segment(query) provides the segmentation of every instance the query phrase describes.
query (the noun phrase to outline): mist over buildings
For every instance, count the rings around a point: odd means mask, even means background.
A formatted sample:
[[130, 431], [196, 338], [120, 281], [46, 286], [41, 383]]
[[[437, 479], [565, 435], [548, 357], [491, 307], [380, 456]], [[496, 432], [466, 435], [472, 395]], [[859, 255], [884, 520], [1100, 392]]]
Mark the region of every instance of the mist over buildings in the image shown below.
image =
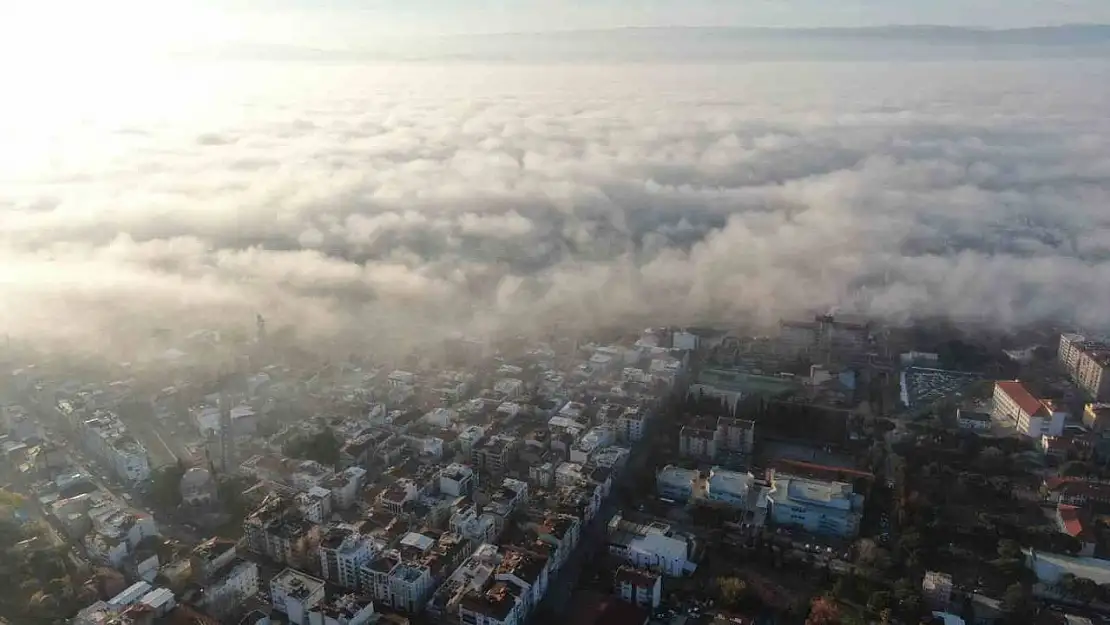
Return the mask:
[[780, 319], [834, 306], [899, 323], [925, 318], [1010, 327], [1053, 321], [1103, 329], [1110, 324], [1110, 60], [1069, 60], [874, 62], [640, 63], [176, 64], [44, 89], [67, 106], [10, 108], [0, 127], [11, 141], [0, 147], [0, 324], [7, 336], [51, 351], [126, 357], [153, 343], [162, 348], [201, 328], [248, 336], [259, 313], [301, 348], [393, 354], [457, 331], [479, 336], [665, 324], [747, 324], [770, 328]]

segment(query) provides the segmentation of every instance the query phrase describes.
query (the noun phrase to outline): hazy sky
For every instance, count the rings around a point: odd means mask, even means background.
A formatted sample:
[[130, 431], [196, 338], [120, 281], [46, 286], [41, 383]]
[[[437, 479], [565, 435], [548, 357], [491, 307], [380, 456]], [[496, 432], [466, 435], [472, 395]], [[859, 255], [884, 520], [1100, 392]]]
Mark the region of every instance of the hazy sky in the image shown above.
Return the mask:
[[5, 2], [0, 10], [0, 51], [10, 55], [44, 50], [65, 56], [96, 52], [147, 51], [166, 46], [231, 41], [340, 48], [372, 46], [383, 39], [441, 34], [538, 31], [636, 26], [709, 25], [798, 27], [921, 24], [1008, 27], [1071, 23], [1110, 23], [1110, 3], [1105, 0], [810, 0], [596, 0], [589, 1], [547, 0], [278, 0], [262, 3], [249, 0], [105, 0], [90, 3], [83, 0], [36, 0], [32, 2]]

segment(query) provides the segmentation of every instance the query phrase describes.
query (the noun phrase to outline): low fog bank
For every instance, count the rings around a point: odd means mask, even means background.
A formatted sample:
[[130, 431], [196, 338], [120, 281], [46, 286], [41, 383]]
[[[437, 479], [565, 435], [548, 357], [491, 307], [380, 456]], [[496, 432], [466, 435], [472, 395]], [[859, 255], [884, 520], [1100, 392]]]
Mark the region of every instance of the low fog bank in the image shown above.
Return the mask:
[[[256, 313], [282, 342], [317, 353], [356, 351], [390, 357], [457, 332], [478, 336], [582, 331], [623, 324], [747, 324], [772, 329], [779, 319], [835, 307], [898, 323], [934, 317], [965, 325], [1010, 328], [1049, 322], [1105, 329], [1110, 321], [1110, 123], [1105, 116], [1110, 63], [1038, 61], [1004, 63], [663, 65], [565, 65], [183, 66], [114, 78], [95, 76], [84, 93], [69, 85], [67, 114], [29, 109], [0, 122], [16, 142], [0, 147], [0, 325], [11, 340], [56, 353], [122, 358], [178, 344], [197, 329], [215, 329], [230, 337], [253, 337]], [[34, 129], [47, 127], [57, 134], [44, 141]]]

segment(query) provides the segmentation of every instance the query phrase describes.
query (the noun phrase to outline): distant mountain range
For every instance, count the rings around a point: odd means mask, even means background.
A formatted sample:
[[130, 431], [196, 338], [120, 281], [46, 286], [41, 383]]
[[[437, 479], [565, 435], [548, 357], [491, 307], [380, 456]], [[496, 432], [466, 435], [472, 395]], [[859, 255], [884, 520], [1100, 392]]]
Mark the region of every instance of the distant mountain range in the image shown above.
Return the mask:
[[1098, 43], [1110, 43], [1110, 25], [1092, 24], [1007, 29], [989, 29], [927, 25], [836, 28], [656, 27], [634, 27], [610, 29], [561, 31], [534, 33], [507, 33], [488, 35], [467, 35], [457, 37], [463, 39], [482, 37], [502, 38], [579, 39], [613, 39], [673, 37], [738, 41], [810, 38], [826, 40], [865, 40], [940, 43], [975, 44], [1066, 45]]
[[942, 26], [897, 26], [844, 28], [637, 27], [611, 29], [448, 36], [400, 41], [373, 42], [356, 49], [328, 49], [277, 45], [229, 44], [184, 52], [185, 56], [206, 58], [289, 61], [351, 62], [371, 60], [396, 61], [649, 61], [670, 60], [699, 61], [728, 61], [794, 59], [840, 60], [958, 58], [1110, 57], [1110, 26], [1086, 24], [1014, 29], [984, 29]]

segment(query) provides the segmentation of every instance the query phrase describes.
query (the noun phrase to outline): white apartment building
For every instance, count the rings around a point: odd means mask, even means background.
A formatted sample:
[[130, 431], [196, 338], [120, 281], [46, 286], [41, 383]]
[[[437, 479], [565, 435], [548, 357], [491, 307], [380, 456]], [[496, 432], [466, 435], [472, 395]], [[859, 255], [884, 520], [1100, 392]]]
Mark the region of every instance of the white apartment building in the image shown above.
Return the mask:
[[1059, 360], [1073, 381], [1096, 401], [1110, 400], [1110, 348], [1110, 344], [1100, 341], [1087, 340], [1083, 335], [1065, 333], [1061, 335], [1059, 351]]
[[717, 434], [716, 438], [719, 442], [719, 451], [731, 452], [748, 455], [754, 452], [754, 437], [755, 421], [722, 417], [717, 420]]
[[693, 570], [694, 566], [689, 560], [690, 547], [686, 539], [673, 533], [669, 525], [657, 522], [648, 525], [633, 523], [625, 520], [618, 513], [610, 520], [608, 528], [608, 549], [611, 554], [626, 561], [634, 567], [658, 571], [666, 576], [680, 577]]
[[128, 433], [118, 415], [107, 411], [97, 411], [95, 417], [84, 421], [81, 425], [85, 435], [85, 448], [109, 465], [120, 479], [131, 482], [137, 482], [150, 479], [150, 468], [146, 448]]
[[440, 472], [439, 481], [439, 492], [444, 495], [456, 497], [468, 495], [473, 491], [475, 484], [474, 472], [469, 466], [458, 463], [452, 463], [446, 467]]
[[199, 579], [205, 580], [210, 578], [233, 562], [237, 557], [237, 547], [235, 541], [212, 538], [194, 548], [190, 557], [190, 564], [193, 575]]
[[620, 442], [626, 443], [634, 443], [642, 440], [645, 433], [650, 414], [646, 409], [630, 407], [625, 409], [616, 419], [616, 425], [617, 437]]
[[623, 601], [651, 610], [659, 607], [661, 600], [661, 585], [662, 576], [657, 572], [626, 566], [620, 566], [617, 571], [615, 577], [615, 583], [617, 594]]
[[609, 446], [596, 451], [590, 460], [593, 466], [608, 468], [618, 472], [626, 465], [631, 453], [628, 448], [613, 446]]
[[375, 558], [381, 550], [381, 546], [368, 536], [361, 535], [353, 526], [340, 525], [330, 528], [322, 539], [318, 549], [321, 578], [345, 588], [357, 588], [360, 582], [361, 569]]
[[547, 591], [549, 567], [547, 558], [539, 554], [510, 547], [499, 547], [484, 543], [464, 562], [458, 567], [439, 589], [428, 605], [429, 614], [449, 622], [457, 622], [469, 625], [521, 625], [535, 609]]
[[472, 541], [476, 544], [489, 543], [495, 543], [500, 533], [501, 525], [497, 516], [487, 512], [483, 512], [476, 504], [471, 504], [453, 513], [449, 521], [450, 530]]
[[341, 510], [348, 510], [354, 505], [365, 482], [367, 471], [360, 467], [352, 466], [336, 474], [323, 482], [322, 486], [330, 490], [332, 507]]
[[361, 575], [364, 584], [363, 589], [371, 593], [374, 599], [388, 606], [411, 613], [416, 613], [422, 608], [436, 585], [431, 570], [419, 562], [403, 562], [387, 557], [380, 557], [362, 568]]
[[325, 581], [291, 569], [287, 568], [272, 579], [270, 585], [271, 602], [275, 610], [285, 613], [292, 624], [297, 625], [309, 625], [309, 612], [323, 602], [325, 598]]
[[549, 561], [547, 557], [539, 554], [526, 551], [510, 546], [503, 546], [500, 550], [501, 560], [494, 571], [494, 582], [505, 582], [513, 585], [520, 589], [525, 615], [531, 614], [541, 601], [547, 590], [549, 582]]
[[611, 428], [607, 426], [599, 426], [589, 430], [576, 442], [570, 447], [570, 461], [586, 465], [593, 453], [600, 449], [616, 442], [616, 432]]
[[494, 384], [493, 390], [500, 398], [510, 400], [515, 399], [523, 395], [525, 387], [524, 382], [519, 379], [511, 378], [503, 378], [497, 380]]
[[679, 454], [684, 457], [702, 458], [711, 460], [717, 457], [719, 444], [718, 431], [714, 429], [706, 429], [689, 426], [685, 426], [680, 429], [679, 440]]
[[1082, 343], [1086, 342], [1086, 338], [1082, 335], [1071, 333], [1062, 333], [1060, 339], [1058, 354], [1058, 359], [1068, 373], [1074, 372], [1077, 368], [1078, 364], [1079, 354], [1082, 348]]
[[566, 514], [550, 514], [542, 517], [532, 518], [524, 524], [525, 528], [535, 533], [537, 539], [546, 544], [551, 545], [553, 549], [549, 565], [552, 572], [560, 570], [579, 542], [581, 529], [581, 523], [577, 517]]
[[378, 495], [378, 503], [387, 510], [395, 514], [401, 514], [404, 510], [407, 504], [416, 500], [419, 495], [419, 489], [417, 485], [413, 480], [406, 478], [401, 478]]
[[128, 510], [112, 505], [104, 505], [89, 510], [88, 515], [92, 524], [92, 530], [85, 536], [84, 543], [89, 557], [96, 561], [109, 564], [117, 568], [121, 566], [123, 561], [138, 545], [146, 537], [158, 535], [158, 530], [153, 518], [146, 514]]
[[501, 559], [496, 545], [485, 543], [478, 546], [471, 556], [464, 560], [440, 586], [429, 600], [426, 609], [427, 615], [435, 622], [458, 622], [460, 602], [467, 593], [472, 591], [479, 592], [488, 587], [494, 570]]
[[996, 381], [992, 401], [992, 415], [997, 419], [1005, 419], [1013, 422], [1019, 432], [1029, 437], [1038, 439], [1044, 436], [1056, 437], [1062, 435], [1066, 419], [1066, 413], [1053, 410], [1049, 404], [1033, 397], [1021, 382], [1015, 381]]
[[695, 482], [701, 477], [698, 470], [685, 469], [671, 465], [667, 465], [656, 474], [656, 489], [659, 496], [677, 502], [685, 502], [690, 499], [693, 494]]
[[308, 612], [309, 625], [367, 625], [376, 621], [376, 614], [372, 601], [351, 594], [340, 596], [317, 605]]
[[202, 603], [202, 607], [215, 615], [221, 616], [235, 610], [241, 603], [257, 594], [260, 589], [260, 579], [258, 565], [254, 562], [240, 559], [232, 562], [228, 567], [216, 573], [210, 582], [206, 585]]
[[499, 582], [486, 589], [471, 589], [460, 599], [458, 610], [461, 625], [522, 625], [527, 617], [523, 593], [513, 585], [505, 582]]
[[331, 517], [332, 505], [331, 493], [328, 489], [320, 487], [313, 487], [304, 492], [297, 493], [294, 498], [295, 502], [305, 519], [317, 524], [324, 523]]
[[748, 473], [741, 473], [722, 469], [718, 467], [713, 467], [710, 472], [710, 476], [706, 483], [705, 494], [708, 501], [735, 508], [747, 508], [749, 504], [749, 496], [753, 494], [754, 476]]
[[411, 387], [415, 384], [416, 378], [415, 374], [407, 371], [400, 370], [396, 370], [389, 374], [387, 381], [391, 388], [398, 388]]
[[858, 534], [864, 501], [863, 495], [855, 493], [850, 483], [812, 479], [776, 471], [771, 476], [771, 489], [766, 496], [775, 524], [800, 527], [811, 533], [851, 538]]

